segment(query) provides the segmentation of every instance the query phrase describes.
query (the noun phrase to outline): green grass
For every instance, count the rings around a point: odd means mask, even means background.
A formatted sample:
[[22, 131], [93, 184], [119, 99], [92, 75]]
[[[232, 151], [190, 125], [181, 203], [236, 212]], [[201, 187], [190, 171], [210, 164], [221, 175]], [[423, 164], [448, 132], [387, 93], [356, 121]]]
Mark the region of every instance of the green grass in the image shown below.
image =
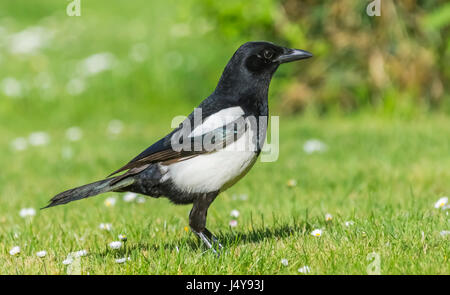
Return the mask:
[[[449, 194], [450, 172], [450, 117], [439, 114], [420, 115], [409, 119], [366, 112], [358, 115], [318, 117], [312, 114], [280, 117], [280, 156], [276, 162], [256, 164], [246, 177], [216, 199], [208, 213], [208, 228], [218, 236], [226, 248], [219, 258], [199, 244], [194, 235], [186, 230], [190, 206], [174, 206], [166, 199], [148, 199], [142, 204], [124, 202], [119, 194], [109, 194], [37, 212], [31, 220], [19, 217], [20, 208], [41, 208], [55, 194], [63, 190], [105, 177], [169, 131], [172, 117], [188, 114], [213, 88], [227, 60], [241, 39], [221, 40], [212, 32], [199, 35], [197, 30], [202, 27], [188, 12], [197, 6], [176, 10], [163, 9], [155, 2], [138, 10], [127, 4], [110, 5], [108, 1], [98, 1], [84, 7], [82, 19], [64, 16], [65, 6], [59, 1], [49, 1], [35, 9], [30, 8], [28, 0], [0, 3], [0, 24], [8, 35], [35, 24], [55, 32], [50, 44], [32, 55], [15, 55], [8, 51], [4, 35], [0, 35], [0, 82], [6, 77], [14, 77], [22, 83], [22, 96], [12, 99], [0, 93], [0, 274], [66, 274], [68, 266], [61, 264], [70, 252], [86, 249], [89, 254], [80, 258], [82, 274], [298, 274], [297, 269], [305, 265], [311, 267], [311, 274], [365, 274], [369, 261], [366, 256], [373, 252], [379, 254], [382, 274], [450, 274], [448, 237], [439, 233], [450, 228], [446, 211], [434, 209], [435, 200]], [[84, 79], [87, 89], [79, 95], [70, 95], [65, 91], [68, 80], [78, 77], [76, 65], [90, 55], [104, 51], [113, 53], [119, 63], [110, 70]], [[41, 130], [50, 134], [50, 144], [19, 151], [11, 149], [11, 141]], [[271, 86], [270, 104], [273, 115], [279, 115], [280, 89], [295, 66], [285, 66], [277, 73]], [[137, 63], [129, 59], [130, 48], [137, 43], [147, 44], [149, 54], [143, 63]], [[329, 147], [324, 153], [305, 154], [303, 144], [310, 138], [318, 138]], [[189, 23], [193, 32], [189, 37], [175, 37], [169, 33], [175, 23]], [[109, 136], [106, 131], [109, 121], [120, 119], [125, 127], [119, 136]], [[84, 131], [81, 141], [71, 142], [64, 135], [70, 126], [78, 126]], [[127, 234], [126, 247], [112, 251], [108, 246], [120, 234]], [[234, 208], [240, 211], [237, 228], [229, 228], [230, 213]], [[118, 196], [116, 206], [104, 206], [105, 197]], [[20, 255], [12, 256], [8, 253], [14, 245], [22, 247]], [[113, 225], [112, 231], [99, 230], [99, 224], [107, 222]], [[170, 68], [171, 60], [181, 56], [181, 67]], [[50, 88], [44, 88], [38, 81], [43, 78], [51, 81]], [[311, 235], [311, 230], [324, 229], [320, 239]], [[115, 264], [115, 259], [131, 256], [126, 264]], [[40, 249], [49, 252], [43, 259], [35, 256]], [[291, 179], [297, 180], [297, 186], [291, 188], [286, 184]], [[333, 221], [325, 222], [325, 213], [333, 214]], [[281, 265], [281, 259], [288, 259], [289, 266]], [[354, 221], [351, 227], [345, 226], [345, 221]], [[246, 194], [247, 201], [235, 197]]]
[[[183, 230], [188, 224], [189, 206], [174, 206], [165, 199], [148, 199], [145, 204], [126, 203], [120, 197], [114, 207], [106, 207], [103, 203], [107, 195], [41, 211], [30, 221], [21, 218], [18, 211], [23, 207], [42, 207], [51, 195], [67, 188], [100, 178], [124, 162], [159, 135], [154, 128], [168, 123], [149, 120], [148, 124], [140, 126], [127, 125], [120, 139], [111, 139], [105, 135], [102, 124], [96, 127], [82, 126], [85, 134], [82, 141], [70, 144], [74, 151], [73, 159], [63, 161], [60, 156], [62, 146], [68, 144], [57, 127], [50, 132], [53, 140], [47, 147], [37, 147], [18, 153], [2, 150], [2, 167], [8, 167], [2, 177], [0, 208], [0, 254], [2, 274], [64, 274], [67, 267], [61, 263], [69, 252], [86, 249], [90, 255], [81, 258], [82, 273], [99, 274], [296, 274], [299, 267], [309, 265], [313, 274], [366, 274], [367, 254], [374, 252], [380, 254], [382, 274], [449, 274], [448, 238], [440, 235], [440, 231], [448, 229], [448, 215], [433, 206], [438, 197], [448, 193], [450, 160], [448, 156], [450, 137], [450, 119], [442, 117], [422, 119], [412, 122], [373, 119], [366, 116], [344, 119], [319, 119], [309, 116], [305, 118], [281, 118], [280, 155], [278, 162], [258, 163], [242, 181], [218, 197], [209, 211], [208, 227], [218, 234], [225, 247], [220, 258], [198, 244], [194, 235]], [[327, 152], [307, 155], [302, 148], [303, 142], [312, 137], [322, 139], [328, 146]], [[110, 250], [107, 245], [122, 233], [129, 237], [123, 250]], [[228, 226], [231, 209], [239, 209], [238, 226], [232, 229]], [[101, 222], [111, 222], [114, 228], [109, 232], [98, 229]], [[23, 249], [19, 256], [10, 256], [8, 252], [16, 244]], [[116, 264], [114, 259], [129, 255], [132, 260], [123, 265]], [[316, 228], [324, 229], [320, 239], [309, 234]], [[38, 250], [48, 250], [48, 256], [42, 259], [35, 256]], [[289, 179], [297, 180], [297, 187], [286, 186]], [[333, 215], [332, 221], [326, 223], [324, 216], [327, 212]], [[248, 200], [232, 197], [247, 193]], [[355, 224], [347, 228], [343, 222], [353, 220]], [[290, 262], [286, 268], [280, 261], [284, 258]]]

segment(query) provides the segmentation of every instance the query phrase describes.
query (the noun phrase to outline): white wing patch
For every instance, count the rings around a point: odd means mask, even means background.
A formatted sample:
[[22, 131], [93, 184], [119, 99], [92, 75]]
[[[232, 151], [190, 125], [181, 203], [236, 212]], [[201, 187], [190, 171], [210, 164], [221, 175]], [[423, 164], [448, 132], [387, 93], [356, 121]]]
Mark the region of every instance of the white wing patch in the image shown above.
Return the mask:
[[164, 181], [170, 178], [173, 182], [180, 190], [191, 193], [205, 193], [215, 191], [223, 191], [232, 185], [245, 175], [255, 162], [257, 157], [257, 154], [254, 149], [248, 148], [248, 141], [252, 134], [250, 127], [243, 136], [233, 143], [220, 150], [210, 153], [196, 156], [187, 160], [174, 163], [167, 166], [169, 170], [164, 176]]
[[224, 109], [216, 113], [211, 115], [204, 120], [201, 125], [197, 126], [189, 135], [189, 137], [193, 137], [200, 136], [204, 134], [220, 127], [225, 126], [230, 123], [236, 120], [244, 115], [244, 112], [241, 107], [232, 107], [230, 108]]

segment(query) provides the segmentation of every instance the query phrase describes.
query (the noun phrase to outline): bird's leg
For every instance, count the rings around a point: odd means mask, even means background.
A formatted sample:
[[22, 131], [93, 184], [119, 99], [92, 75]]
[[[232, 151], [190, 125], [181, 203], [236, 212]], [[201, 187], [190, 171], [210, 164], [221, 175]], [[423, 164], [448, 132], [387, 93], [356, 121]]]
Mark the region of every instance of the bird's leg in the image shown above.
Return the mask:
[[217, 243], [218, 248], [220, 249], [224, 248], [223, 247], [218, 240], [216, 236], [214, 236], [205, 226], [204, 232], [205, 234], [209, 239], [211, 241], [214, 243]]
[[216, 237], [212, 235], [210, 231], [206, 227], [206, 223], [207, 211], [210, 205], [214, 200], [218, 193], [210, 193], [202, 195], [194, 200], [193, 207], [190, 212], [189, 218], [189, 222], [191, 229], [202, 241], [208, 248], [213, 250], [217, 255], [217, 253], [213, 246], [216, 242], [219, 248], [222, 248]]

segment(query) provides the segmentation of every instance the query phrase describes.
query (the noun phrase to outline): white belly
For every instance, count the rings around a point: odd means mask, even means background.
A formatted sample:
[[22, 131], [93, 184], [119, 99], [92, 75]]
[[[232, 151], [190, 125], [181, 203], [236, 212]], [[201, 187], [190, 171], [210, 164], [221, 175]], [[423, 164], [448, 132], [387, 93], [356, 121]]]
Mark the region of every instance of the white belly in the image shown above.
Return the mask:
[[182, 191], [194, 193], [203, 193], [215, 191], [223, 191], [228, 188], [244, 176], [256, 161], [257, 155], [254, 148], [251, 143], [251, 134], [250, 130], [246, 133], [235, 142], [222, 149], [209, 154], [205, 154], [194, 157], [188, 160], [177, 162], [164, 167], [167, 172], [163, 177], [165, 180], [170, 179]]

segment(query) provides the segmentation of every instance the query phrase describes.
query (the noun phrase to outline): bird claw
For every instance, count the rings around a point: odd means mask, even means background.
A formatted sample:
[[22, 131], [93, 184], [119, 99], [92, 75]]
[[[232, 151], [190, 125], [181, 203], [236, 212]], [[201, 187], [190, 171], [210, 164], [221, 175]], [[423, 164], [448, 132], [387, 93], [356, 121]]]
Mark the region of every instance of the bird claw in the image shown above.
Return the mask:
[[208, 230], [205, 228], [206, 229], [202, 232], [198, 232], [194, 230], [192, 230], [207, 247], [207, 248], [212, 250], [217, 256], [218, 257], [220, 256], [219, 252], [216, 249], [215, 245], [217, 245], [217, 247], [219, 250], [223, 249], [223, 246], [219, 243], [217, 238]]

